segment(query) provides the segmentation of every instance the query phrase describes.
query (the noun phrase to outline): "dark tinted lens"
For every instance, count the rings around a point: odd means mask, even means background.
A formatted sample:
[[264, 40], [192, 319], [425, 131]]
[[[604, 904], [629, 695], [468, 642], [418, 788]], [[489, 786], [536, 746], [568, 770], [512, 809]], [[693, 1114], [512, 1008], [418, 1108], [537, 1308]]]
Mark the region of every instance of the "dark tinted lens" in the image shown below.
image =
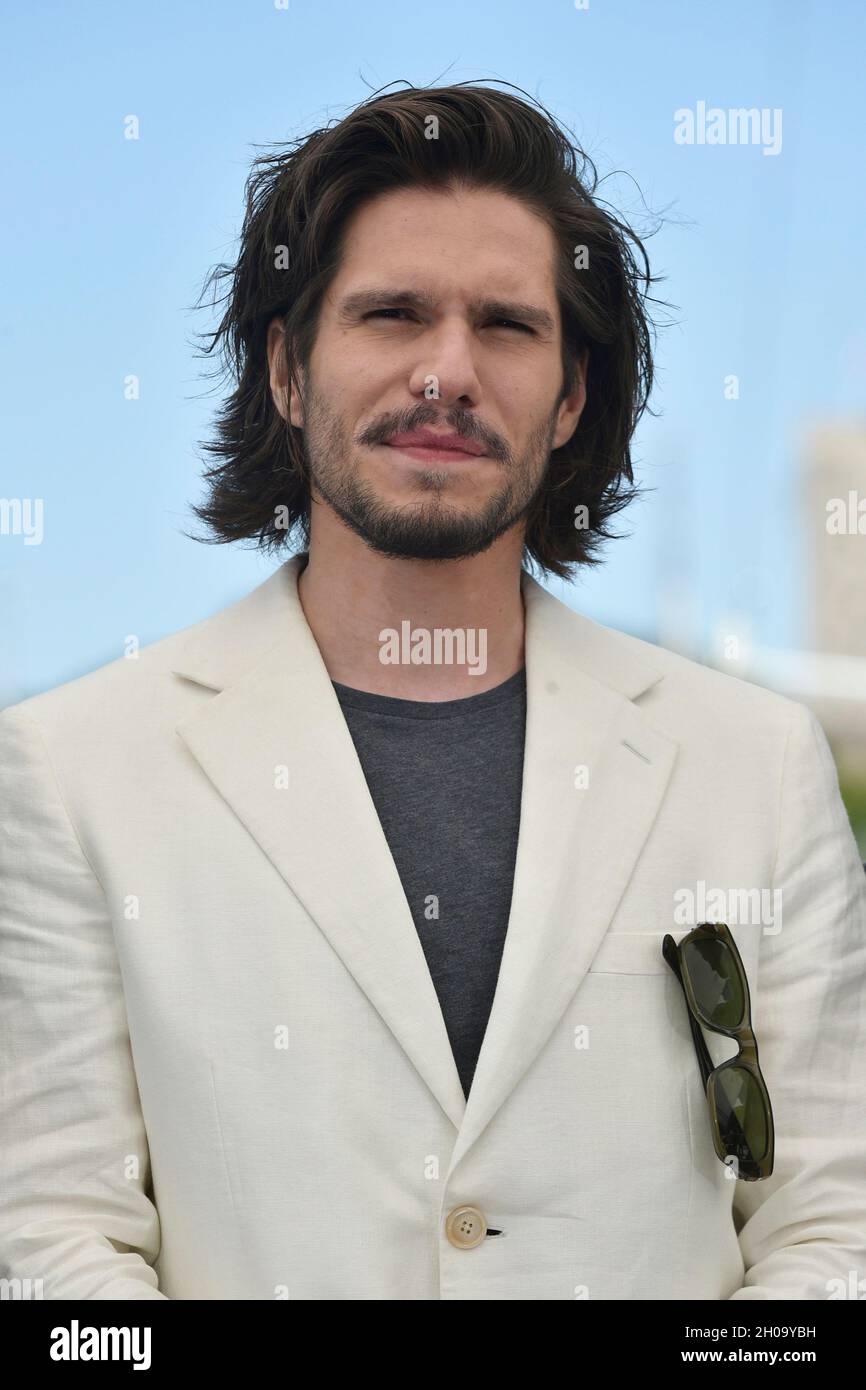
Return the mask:
[[742, 1021], [744, 1010], [744, 997], [741, 978], [733, 955], [723, 941], [711, 938], [703, 938], [685, 944], [682, 949], [683, 966], [688, 973], [699, 1012], [706, 1023], [729, 1030], [737, 1027]]
[[725, 1153], [734, 1156], [742, 1162], [752, 1159], [759, 1162], [766, 1153], [768, 1140], [767, 1117], [762, 1093], [754, 1074], [739, 1066], [723, 1067], [713, 1078], [715, 1108]]

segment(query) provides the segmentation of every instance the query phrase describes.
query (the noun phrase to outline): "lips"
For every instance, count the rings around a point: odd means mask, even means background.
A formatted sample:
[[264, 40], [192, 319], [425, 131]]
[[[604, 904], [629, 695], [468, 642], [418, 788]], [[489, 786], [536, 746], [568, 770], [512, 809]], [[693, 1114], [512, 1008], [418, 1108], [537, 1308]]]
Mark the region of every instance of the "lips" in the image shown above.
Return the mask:
[[399, 448], [412, 448], [482, 456], [486, 451], [483, 445], [474, 440], [454, 434], [444, 435], [426, 431], [415, 431], [393, 435], [384, 442], [389, 446]]

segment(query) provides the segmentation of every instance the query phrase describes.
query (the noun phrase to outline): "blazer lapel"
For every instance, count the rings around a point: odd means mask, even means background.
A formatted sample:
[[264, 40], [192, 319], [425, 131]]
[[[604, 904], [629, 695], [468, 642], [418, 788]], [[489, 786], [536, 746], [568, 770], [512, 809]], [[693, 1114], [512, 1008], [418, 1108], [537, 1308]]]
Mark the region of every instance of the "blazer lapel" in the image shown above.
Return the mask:
[[621, 898], [666, 790], [678, 745], [651, 725], [633, 700], [662, 676], [622, 638], [568, 608], [523, 572], [526, 617], [527, 716], [520, 828], [510, 917], [497, 988], [469, 1098], [465, 1101], [437, 998], [411, 913], [345, 720], [297, 594], [297, 578], [306, 557], [297, 554], [247, 597], [194, 630], [174, 671], [217, 692], [176, 730], [202, 769], [326, 936], [458, 1131], [451, 1167], [462, 1158], [536, 1057], [579, 986]]
[[538, 1055], [583, 980], [618, 905], [665, 795], [678, 745], [655, 728], [632, 701], [663, 677], [661, 671], [637, 656], [620, 635], [574, 612], [525, 574], [527, 709], [521, 815], [511, 910], [496, 994], [450, 1168], [459, 1162]]
[[[217, 616], [218, 632], [209, 633], [205, 624], [195, 651], [191, 647], [175, 671], [221, 692], [200, 709], [180, 722], [176, 730], [208, 777], [290, 887], [373, 1004], [456, 1128], [463, 1119], [465, 1100], [438, 1001], [406, 898], [336, 694], [297, 595], [297, 578], [305, 557], [299, 554], [242, 602]], [[237, 669], [252, 658], [254, 663], [240, 675]]]

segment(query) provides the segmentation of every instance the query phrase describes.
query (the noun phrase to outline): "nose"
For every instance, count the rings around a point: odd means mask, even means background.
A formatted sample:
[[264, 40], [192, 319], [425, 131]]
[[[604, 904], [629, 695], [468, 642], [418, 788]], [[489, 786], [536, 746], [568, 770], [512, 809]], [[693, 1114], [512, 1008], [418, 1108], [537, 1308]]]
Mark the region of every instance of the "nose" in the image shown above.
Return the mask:
[[446, 405], [461, 402], [478, 403], [482, 394], [475, 356], [476, 346], [472, 328], [459, 316], [455, 316], [430, 329], [421, 339], [418, 356], [413, 366], [409, 385], [413, 394], [429, 399], [439, 399]]

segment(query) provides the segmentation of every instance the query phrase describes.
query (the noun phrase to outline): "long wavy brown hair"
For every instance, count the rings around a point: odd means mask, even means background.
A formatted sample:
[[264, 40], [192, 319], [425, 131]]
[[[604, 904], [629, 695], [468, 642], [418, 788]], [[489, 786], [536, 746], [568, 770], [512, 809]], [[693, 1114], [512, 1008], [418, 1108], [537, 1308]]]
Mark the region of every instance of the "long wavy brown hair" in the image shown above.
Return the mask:
[[599, 545], [612, 536], [609, 521], [641, 491], [634, 481], [630, 442], [652, 389], [655, 328], [647, 308], [654, 281], [643, 242], [597, 197], [598, 176], [594, 163], [538, 103], [502, 89], [460, 84], [377, 93], [337, 122], [255, 159], [247, 180], [245, 213], [236, 262], [211, 269], [204, 286], [225, 309], [217, 328], [205, 336], [205, 356], [219, 347], [222, 368], [233, 386], [216, 417], [215, 438], [202, 446], [212, 460], [205, 469], [206, 499], [191, 509], [208, 530], [199, 540], [223, 543], [251, 539], [266, 551], [309, 541], [310, 491], [302, 431], [284, 420], [271, 397], [266, 346], [267, 328], [274, 316], [283, 316], [287, 365], [292, 378], [309, 363], [321, 300], [338, 269], [347, 223], [362, 204], [389, 190], [416, 185], [432, 191], [456, 184], [500, 191], [518, 199], [550, 226], [558, 248], [556, 286], [562, 321], [563, 398], [572, 390], [576, 366], [584, 348], [589, 356], [587, 401], [571, 440], [550, 454], [545, 484], [526, 519], [524, 563], [568, 580], [575, 566], [600, 563]]

